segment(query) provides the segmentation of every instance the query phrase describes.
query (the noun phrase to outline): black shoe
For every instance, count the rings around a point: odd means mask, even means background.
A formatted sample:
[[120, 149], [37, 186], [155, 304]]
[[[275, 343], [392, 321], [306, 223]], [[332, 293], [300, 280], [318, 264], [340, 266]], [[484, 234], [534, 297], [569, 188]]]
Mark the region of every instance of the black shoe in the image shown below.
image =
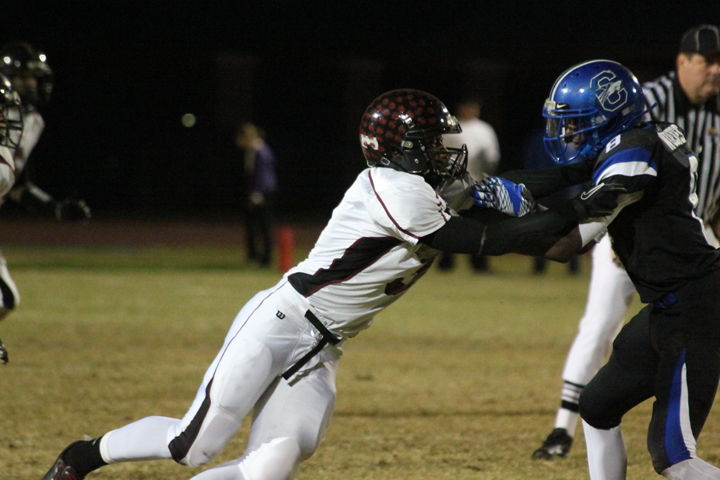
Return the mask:
[[442, 271], [451, 271], [454, 267], [454, 255], [450, 253], [443, 252], [440, 256], [438, 263], [438, 269]]
[[473, 255], [471, 258], [471, 263], [473, 270], [477, 273], [489, 273], [490, 269], [488, 257], [484, 255]]
[[5, 364], [7, 364], [9, 360], [9, 356], [8, 355], [6, 346], [3, 343], [1, 339], [0, 340], [0, 363]]
[[580, 257], [577, 255], [573, 255], [570, 259], [568, 265], [568, 272], [572, 275], [574, 275], [579, 274], [580, 270]]
[[567, 457], [570, 451], [573, 442], [573, 438], [569, 436], [566, 429], [562, 428], [555, 428], [549, 435], [541, 447], [534, 452], [531, 459], [542, 459], [551, 460], [557, 457]]
[[75, 441], [65, 448], [58, 457], [54, 464], [41, 480], [83, 480], [86, 475], [79, 475], [75, 472], [74, 468], [66, 464], [64, 458], [65, 453], [71, 448], [84, 441]]

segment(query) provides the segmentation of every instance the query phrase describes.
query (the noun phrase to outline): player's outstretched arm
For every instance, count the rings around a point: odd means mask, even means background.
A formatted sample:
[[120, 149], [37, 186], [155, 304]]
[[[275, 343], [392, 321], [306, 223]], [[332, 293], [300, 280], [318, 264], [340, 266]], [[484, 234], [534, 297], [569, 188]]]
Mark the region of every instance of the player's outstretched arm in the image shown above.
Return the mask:
[[29, 211], [40, 215], [49, 216], [53, 216], [58, 220], [68, 220], [72, 221], [87, 220], [91, 218], [91, 212], [84, 200], [69, 198], [62, 201], [57, 201], [49, 194], [32, 183], [28, 182], [23, 185], [13, 188], [8, 195], [8, 197], [21, 205]]
[[510, 253], [519, 253], [534, 255], [550, 253], [552, 260], [564, 261], [563, 255], [571, 250], [574, 254], [583, 246], [583, 242], [576, 240], [572, 233], [580, 223], [590, 218], [604, 217], [613, 214], [616, 208], [618, 195], [626, 190], [622, 186], [601, 184], [574, 199], [566, 201], [551, 209], [522, 217], [509, 217], [496, 223], [485, 223], [468, 218], [453, 217], [441, 228], [429, 235], [420, 239], [422, 243], [439, 250], [455, 253], [476, 253], [495, 256]]
[[501, 177], [515, 184], [523, 184], [532, 194], [536, 198], [544, 197], [565, 189], [572, 186], [582, 184], [592, 179], [593, 162], [589, 161], [582, 161], [573, 164], [560, 166], [553, 168], [529, 170], [516, 170], [508, 172], [502, 174]]

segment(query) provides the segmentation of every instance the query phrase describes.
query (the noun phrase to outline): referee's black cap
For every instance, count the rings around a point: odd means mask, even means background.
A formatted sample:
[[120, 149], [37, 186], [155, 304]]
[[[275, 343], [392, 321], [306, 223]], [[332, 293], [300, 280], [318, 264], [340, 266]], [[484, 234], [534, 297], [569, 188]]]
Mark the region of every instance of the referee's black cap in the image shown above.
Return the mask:
[[685, 33], [681, 40], [680, 53], [697, 53], [704, 56], [708, 56], [720, 53], [720, 33], [717, 26], [704, 24], [692, 28]]

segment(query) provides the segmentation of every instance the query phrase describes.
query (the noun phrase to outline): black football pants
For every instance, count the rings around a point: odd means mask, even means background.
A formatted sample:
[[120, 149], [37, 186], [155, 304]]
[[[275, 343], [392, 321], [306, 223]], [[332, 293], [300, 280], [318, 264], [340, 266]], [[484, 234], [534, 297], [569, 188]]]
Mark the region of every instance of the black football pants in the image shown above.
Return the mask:
[[583, 420], [595, 428], [609, 429], [619, 425], [625, 413], [640, 403], [654, 396], [653, 412], [648, 434], [648, 448], [652, 456], [654, 468], [659, 473], [671, 466], [695, 456], [695, 444], [713, 403], [720, 376], [720, 272], [714, 272], [700, 279], [691, 281], [674, 293], [674, 303], [648, 305], [625, 326], [613, 343], [613, 352], [608, 362], [585, 388], [580, 398], [580, 412]]

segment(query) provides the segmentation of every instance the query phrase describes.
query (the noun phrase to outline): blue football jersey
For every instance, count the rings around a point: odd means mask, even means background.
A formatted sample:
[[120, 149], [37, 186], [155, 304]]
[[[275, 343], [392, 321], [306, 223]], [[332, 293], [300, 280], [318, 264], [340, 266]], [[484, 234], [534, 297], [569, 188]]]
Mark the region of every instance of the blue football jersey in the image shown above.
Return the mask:
[[686, 282], [720, 268], [720, 251], [709, 245], [704, 236], [702, 220], [696, 215], [697, 200], [697, 159], [688, 146], [682, 131], [675, 124], [657, 123], [625, 132], [612, 139], [597, 158], [592, 183], [620, 183], [630, 192], [643, 192], [640, 200], [624, 208], [608, 227], [614, 249], [635, 285], [644, 303], [648, 303], [678, 289]]

